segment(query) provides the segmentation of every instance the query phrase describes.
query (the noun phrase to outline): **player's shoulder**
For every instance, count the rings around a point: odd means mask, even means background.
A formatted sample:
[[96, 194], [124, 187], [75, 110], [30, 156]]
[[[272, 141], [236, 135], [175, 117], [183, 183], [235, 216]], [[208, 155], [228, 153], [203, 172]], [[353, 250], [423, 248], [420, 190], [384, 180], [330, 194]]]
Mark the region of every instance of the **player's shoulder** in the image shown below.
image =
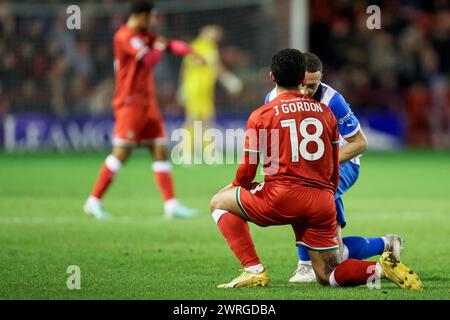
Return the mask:
[[[317, 111], [315, 117], [317, 117], [326, 122], [331, 124], [332, 126], [336, 124], [336, 119], [333, 110], [326, 104], [320, 100], [320, 101], [308, 96], [304, 95], [302, 97], [303, 101], [304, 100], [303, 104], [305, 109], [311, 109]], [[308, 106], [309, 103], [309, 108]]]
[[153, 41], [159, 36], [156, 33], [149, 31], [147, 31], [144, 35], [149, 39], [151, 40], [149, 41]]
[[348, 104], [342, 94], [338, 91], [329, 85], [324, 83], [321, 83], [322, 90], [321, 101], [323, 103], [330, 107], [332, 109], [347, 108]]
[[114, 37], [114, 42], [116, 46], [121, 47], [122, 47], [128, 44], [134, 36], [134, 32], [124, 24], [119, 27], [119, 29], [115, 32]]
[[269, 103], [269, 102], [274, 100], [277, 96], [276, 88], [275, 86], [272, 90], [267, 93], [264, 101], [266, 104]]
[[207, 40], [200, 37], [197, 37], [192, 40], [191, 44], [200, 47], [208, 47], [214, 44], [214, 41]]
[[264, 116], [271, 112], [272, 112], [274, 107], [278, 104], [278, 99], [274, 99], [272, 100], [267, 102], [255, 109], [250, 115], [249, 120], [254, 122], [257, 123], [261, 122], [261, 119], [266, 117]]
[[131, 35], [131, 30], [128, 28], [127, 28], [125, 24], [122, 24], [116, 31], [114, 34], [114, 38], [124, 38], [130, 35]]
[[277, 96], [275, 90], [275, 96], [263, 105], [256, 110], [255, 109], [255, 114], [263, 114], [267, 112], [273, 112], [274, 108], [281, 106], [286, 109], [286, 105], [294, 103], [299, 105], [299, 110], [306, 111], [320, 111], [320, 113], [328, 114], [333, 114], [332, 110], [324, 103], [313, 98], [306, 96], [308, 95], [297, 94], [286, 96]]
[[259, 122], [262, 116], [267, 110], [266, 106], [269, 104], [265, 104], [261, 106], [252, 111], [249, 117], [249, 121], [252, 121], [256, 123]]
[[310, 97], [306, 96], [304, 96], [308, 103], [313, 104], [320, 106], [320, 113], [324, 115], [325, 117], [330, 118], [331, 116], [331, 119], [335, 120], [335, 117], [333, 111], [330, 107], [330, 106], [322, 102]]
[[152, 32], [148, 31], [144, 32], [138, 32], [134, 30], [129, 28], [124, 24], [117, 29], [117, 30], [114, 35], [114, 38], [123, 40], [132, 39], [130, 38], [143, 39], [148, 38], [153, 39], [157, 37], [157, 35]]

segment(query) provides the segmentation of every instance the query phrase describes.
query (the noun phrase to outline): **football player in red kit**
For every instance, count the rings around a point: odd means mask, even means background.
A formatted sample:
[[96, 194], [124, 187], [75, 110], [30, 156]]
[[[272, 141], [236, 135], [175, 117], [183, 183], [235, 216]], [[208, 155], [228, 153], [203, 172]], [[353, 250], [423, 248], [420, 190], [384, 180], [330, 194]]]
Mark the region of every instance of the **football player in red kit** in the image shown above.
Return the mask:
[[[234, 288], [252, 286], [266, 286], [269, 281], [267, 272], [256, 253], [247, 222], [250, 221], [261, 227], [277, 225], [291, 225], [295, 234], [296, 242], [307, 248], [315, 274], [320, 284], [334, 286], [353, 286], [367, 284], [374, 280], [385, 277], [403, 288], [420, 290], [422, 286], [419, 278], [413, 271], [397, 260], [391, 252], [384, 253], [378, 262], [372, 262], [350, 259], [339, 264], [338, 255], [339, 245], [336, 236], [336, 210], [334, 198], [339, 179], [339, 134], [336, 120], [331, 110], [326, 106], [300, 93], [297, 88], [303, 81], [305, 70], [305, 62], [303, 54], [295, 49], [285, 49], [276, 53], [272, 59], [270, 77], [276, 84], [277, 98], [254, 111], [248, 119], [244, 155], [235, 179], [232, 184], [224, 188], [211, 199], [212, 215], [226, 241], [244, 268], [244, 272], [229, 283], [219, 285], [220, 288]], [[262, 159], [265, 178], [262, 184], [253, 183], [260, 158]]]
[[154, 8], [152, 3], [147, 1], [137, 1], [131, 4], [130, 14], [127, 20], [114, 35], [114, 63], [116, 86], [113, 101], [115, 123], [113, 137], [113, 147], [112, 152], [105, 160], [93, 189], [84, 206], [85, 212], [99, 219], [106, 218], [111, 215], [102, 207], [101, 199], [112, 182], [115, 175], [131, 155], [133, 147], [144, 146], [149, 148], [154, 160], [152, 167], [156, 181], [164, 201], [164, 209], [166, 217], [191, 217], [197, 214], [196, 210], [182, 206], [176, 198], [171, 173], [171, 165], [168, 160], [167, 141], [163, 120], [156, 98], [155, 86], [152, 70], [158, 63], [165, 52], [178, 55], [194, 54], [191, 49], [185, 42], [178, 40], [167, 40], [148, 31], [149, 27], [154, 23], [156, 17]]

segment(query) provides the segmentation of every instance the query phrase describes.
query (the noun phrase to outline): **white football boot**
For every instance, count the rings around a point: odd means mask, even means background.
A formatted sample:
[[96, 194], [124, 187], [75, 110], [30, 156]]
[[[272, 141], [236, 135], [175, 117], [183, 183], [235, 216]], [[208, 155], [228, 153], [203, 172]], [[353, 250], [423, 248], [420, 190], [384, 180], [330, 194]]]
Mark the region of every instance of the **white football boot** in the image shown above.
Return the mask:
[[289, 282], [292, 283], [307, 283], [316, 281], [316, 276], [312, 267], [311, 262], [307, 263], [299, 261], [298, 266], [292, 277], [290, 278]]
[[385, 247], [383, 252], [392, 252], [395, 258], [399, 260], [400, 260], [400, 256], [403, 249], [403, 245], [404, 241], [399, 235], [393, 234], [387, 234], [381, 238], [383, 239], [383, 240], [385, 244]]
[[259, 264], [259, 265], [244, 269], [244, 271], [239, 276], [228, 283], [219, 284], [216, 288], [231, 288], [252, 287], [259, 286], [264, 287], [269, 284], [269, 279], [268, 274], [266, 269], [263, 265]]
[[189, 208], [182, 205], [179, 201], [175, 199], [167, 200], [164, 204], [164, 214], [167, 219], [178, 218], [186, 219], [194, 217], [198, 215], [198, 210]]
[[95, 218], [95, 219], [104, 220], [109, 219], [112, 217], [110, 213], [105, 210], [102, 205], [100, 200], [93, 197], [89, 197], [86, 201], [83, 207], [85, 213]]

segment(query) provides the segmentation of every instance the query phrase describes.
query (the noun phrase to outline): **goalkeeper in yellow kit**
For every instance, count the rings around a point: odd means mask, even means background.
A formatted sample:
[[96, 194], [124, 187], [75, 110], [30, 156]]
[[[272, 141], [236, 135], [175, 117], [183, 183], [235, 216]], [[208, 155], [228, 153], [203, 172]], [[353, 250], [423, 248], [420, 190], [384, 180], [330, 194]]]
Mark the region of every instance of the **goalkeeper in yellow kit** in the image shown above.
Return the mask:
[[[241, 93], [243, 85], [242, 81], [233, 74], [224, 68], [220, 60], [218, 45], [223, 36], [223, 28], [218, 25], [206, 25], [201, 29], [199, 35], [189, 44], [198, 55], [202, 57], [205, 63], [202, 64], [188, 56], [184, 58], [181, 71], [181, 97], [186, 109], [186, 116], [185, 127], [189, 132], [191, 137], [194, 137], [194, 130], [194, 121], [202, 121], [202, 126], [203, 130], [208, 128], [215, 115], [215, 107], [214, 103], [215, 93], [215, 87], [217, 79], [222, 84], [229, 94], [235, 95]], [[193, 141], [191, 138], [190, 145], [192, 151]], [[204, 145], [198, 142], [194, 145]], [[197, 140], [203, 137], [195, 137]]]

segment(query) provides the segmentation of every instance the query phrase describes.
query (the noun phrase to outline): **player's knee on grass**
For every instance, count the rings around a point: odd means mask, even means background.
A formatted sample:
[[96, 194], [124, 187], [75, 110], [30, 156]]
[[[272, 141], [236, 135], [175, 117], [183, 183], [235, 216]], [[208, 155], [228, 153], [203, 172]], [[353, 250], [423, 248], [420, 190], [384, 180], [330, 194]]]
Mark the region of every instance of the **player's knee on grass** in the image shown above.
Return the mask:
[[338, 239], [339, 245], [338, 263], [342, 262], [344, 259], [344, 246], [342, 238], [342, 228], [340, 223], [338, 222], [337, 221], [336, 230], [336, 234]]
[[327, 286], [329, 283], [329, 275], [322, 271], [322, 269], [318, 270], [313, 266], [314, 271], [316, 276], [316, 278], [319, 284], [323, 286]]
[[338, 258], [337, 251], [330, 251], [322, 252], [318, 251], [308, 250], [311, 260], [312, 266], [314, 270], [317, 280], [321, 285], [325, 286], [329, 285], [329, 279], [330, 275], [335, 268], [338, 264]]

